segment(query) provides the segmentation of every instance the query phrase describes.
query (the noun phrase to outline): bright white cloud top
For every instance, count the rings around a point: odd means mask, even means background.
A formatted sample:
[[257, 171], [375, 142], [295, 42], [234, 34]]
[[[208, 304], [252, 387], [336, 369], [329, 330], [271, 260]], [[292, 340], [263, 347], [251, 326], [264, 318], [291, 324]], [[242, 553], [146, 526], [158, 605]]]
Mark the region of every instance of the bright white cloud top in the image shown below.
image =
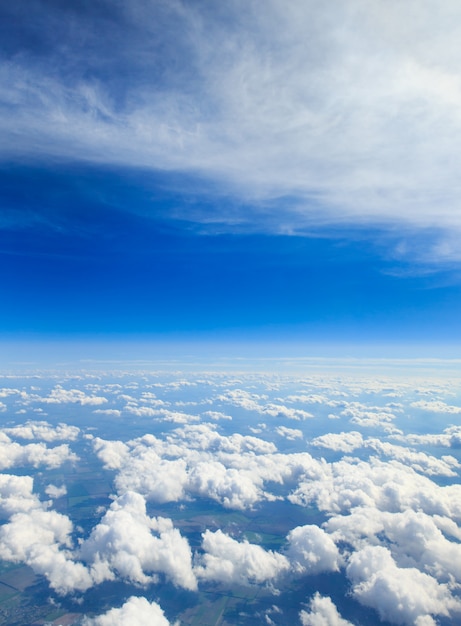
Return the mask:
[[[359, 623], [413, 626], [449, 626], [461, 619], [461, 496], [457, 408], [461, 403], [455, 380], [355, 379], [302, 376], [189, 374], [188, 379], [170, 374], [115, 375], [83, 375], [78, 384], [64, 376], [50, 386], [63, 398], [48, 415], [47, 421], [33, 421], [34, 410], [49, 404], [50, 381], [44, 376], [16, 381], [22, 393], [5, 393], [5, 424], [0, 433], [8, 462], [0, 476], [0, 558], [4, 564], [0, 582], [9, 585], [11, 567], [28, 567], [44, 598], [50, 598], [69, 623], [91, 625], [131, 623], [192, 623], [206, 609], [213, 623], [284, 624], [288, 621], [305, 626], [343, 626]], [[162, 410], [149, 415], [125, 409], [145, 405], [146, 399], [165, 404], [173, 414], [187, 403], [192, 423], [175, 423]], [[69, 398], [103, 397], [108, 411], [94, 413], [94, 403], [81, 403], [78, 417]], [[292, 429], [292, 411], [309, 413], [310, 419], [296, 421], [299, 428]], [[14, 611], [26, 621], [23, 605], [18, 603]], [[67, 421], [61, 407], [70, 405], [71, 420]], [[333, 406], [338, 419], [328, 419]], [[110, 589], [119, 589], [116, 602]], [[391, 413], [393, 429], [386, 427]]]

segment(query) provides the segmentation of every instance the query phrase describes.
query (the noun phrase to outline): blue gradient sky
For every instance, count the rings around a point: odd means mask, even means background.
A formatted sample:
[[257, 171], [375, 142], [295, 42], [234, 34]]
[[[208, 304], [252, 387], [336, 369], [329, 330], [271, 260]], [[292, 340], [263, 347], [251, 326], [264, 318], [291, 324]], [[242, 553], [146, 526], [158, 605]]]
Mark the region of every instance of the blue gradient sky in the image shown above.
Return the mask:
[[461, 287], [459, 234], [461, 229], [459, 153], [461, 86], [459, 78], [461, 7], [452, 1], [440, 6], [428, 0], [416, 8], [411, 3], [333, 2], [322, 8], [316, 2], [233, 2], [218, 5], [199, 2], [95, 1], [21, 0], [1, 6], [0, 171], [0, 333], [6, 343], [30, 341], [141, 341], [292, 345], [295, 349], [324, 346], [393, 346], [398, 353], [413, 350], [454, 354], [461, 341], [460, 323]]

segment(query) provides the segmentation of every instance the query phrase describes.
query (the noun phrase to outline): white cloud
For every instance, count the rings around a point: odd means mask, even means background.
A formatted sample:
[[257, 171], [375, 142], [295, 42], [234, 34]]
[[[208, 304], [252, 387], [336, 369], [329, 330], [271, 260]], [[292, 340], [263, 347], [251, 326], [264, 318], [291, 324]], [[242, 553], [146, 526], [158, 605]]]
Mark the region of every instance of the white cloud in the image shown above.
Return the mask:
[[452, 613], [461, 611], [461, 602], [453, 597], [448, 586], [444, 584], [439, 584], [435, 579], [413, 567], [405, 568], [398, 567], [387, 549], [380, 546], [369, 546], [351, 555], [347, 569], [347, 574], [353, 585], [352, 591], [355, 597], [363, 604], [377, 610], [381, 618], [396, 623], [411, 626], [415, 624], [437, 624], [431, 617], [439, 615], [449, 617]]
[[461, 486], [456, 484], [440, 487], [428, 478], [417, 473], [410, 467], [394, 460], [384, 462], [372, 457], [368, 462], [355, 459], [342, 460], [328, 465], [318, 466], [319, 472], [315, 479], [301, 479], [296, 490], [288, 497], [290, 501], [303, 505], [313, 502], [322, 510], [332, 513], [345, 513], [358, 506], [366, 506], [394, 512], [401, 511], [411, 508], [415, 510], [419, 509], [431, 515], [438, 515], [461, 520]]
[[103, 462], [106, 469], [116, 469], [120, 468], [129, 455], [129, 447], [124, 443], [120, 441], [107, 441], [97, 437], [93, 439], [93, 448], [97, 455]]
[[272, 402], [266, 402], [268, 396], [264, 395], [251, 393], [240, 389], [234, 389], [216, 397], [218, 401], [230, 404], [244, 409], [248, 411], [253, 411], [263, 415], [268, 415], [272, 417], [282, 417], [299, 421], [314, 417], [311, 413], [304, 410], [287, 407], [281, 404], [277, 404]]
[[88, 563], [94, 581], [99, 583], [105, 580], [113, 580], [117, 575], [134, 583], [145, 585], [158, 580], [158, 574], [164, 574], [176, 585], [193, 590], [197, 585], [191, 562], [192, 554], [188, 543], [173, 526], [171, 520], [163, 518], [152, 518], [147, 515], [144, 497], [134, 492], [127, 492], [114, 501], [98, 525], [94, 527], [89, 538], [82, 543], [80, 550], [81, 558]]
[[226, 508], [244, 509], [252, 506], [264, 497], [260, 488], [262, 481], [244, 470], [240, 471], [233, 468], [227, 468], [221, 463], [217, 461], [205, 461], [196, 464], [189, 473], [189, 489], [194, 493], [217, 500]]
[[51, 484], [46, 487], [45, 492], [50, 498], [54, 499], [59, 498], [67, 494], [67, 489], [65, 485], [59, 487]]
[[29, 476], [18, 476], [7, 474], [0, 474], [0, 512], [11, 515], [17, 512], [23, 512], [40, 506], [37, 495], [33, 493], [33, 478]]
[[0, 559], [16, 563], [26, 563], [38, 574], [45, 576], [54, 590], [61, 595], [77, 591], [84, 591], [92, 585], [92, 580], [87, 570], [81, 563], [75, 562], [71, 551], [72, 545], [71, 536], [73, 529], [72, 523], [68, 517], [54, 511], [48, 511], [33, 492], [33, 478], [26, 476], [19, 477], [0, 474], [0, 509], [11, 517], [7, 523], [0, 526]]
[[155, 450], [148, 446], [138, 445], [131, 452], [122, 463], [120, 470], [115, 479], [115, 483], [118, 493], [124, 493], [128, 491], [135, 491], [142, 494], [149, 500], [161, 502], [177, 501], [185, 497], [185, 487], [188, 481], [185, 461], [181, 458], [172, 460], [162, 459]]
[[437, 434], [418, 434], [396, 435], [395, 438], [401, 441], [407, 442], [411, 445], [425, 445], [451, 447], [461, 447], [461, 426], [450, 426], [443, 431], [443, 433]]
[[417, 471], [430, 475], [453, 476], [457, 475], [456, 470], [461, 467], [456, 458], [446, 455], [439, 458], [429, 455], [423, 452], [416, 452], [405, 447], [396, 445], [376, 439], [369, 439], [365, 441], [365, 446], [374, 450], [380, 454], [388, 456], [407, 464]]
[[203, 416], [210, 419], [217, 420], [232, 420], [232, 418], [230, 415], [217, 411], [207, 411], [202, 413]]
[[68, 444], [63, 444], [50, 448], [43, 443], [36, 443], [21, 445], [19, 443], [10, 441], [4, 433], [0, 441], [0, 470], [14, 467], [29, 466], [35, 467], [44, 466], [48, 468], [54, 468], [58, 467], [67, 461], [74, 462], [78, 460], [78, 456], [71, 451]]
[[52, 404], [73, 403], [77, 403], [83, 405], [99, 405], [107, 403], [107, 398], [100, 396], [89, 396], [82, 391], [77, 389], [65, 389], [60, 385], [56, 385], [47, 397], [40, 398], [40, 401], [45, 403]]
[[396, 563], [402, 567], [414, 567], [431, 575], [443, 583], [452, 580], [461, 581], [461, 548], [459, 544], [460, 534], [458, 526], [447, 517], [427, 515], [421, 511], [406, 510], [402, 512], [381, 511], [373, 507], [357, 507], [348, 515], [332, 516], [325, 525], [326, 530], [334, 541], [345, 541], [357, 551], [371, 545], [380, 545], [389, 549]]
[[[416, 8], [412, 3], [331, 2], [324, 5], [296, 0], [288, 7], [278, 0], [267, 2], [263, 16], [255, 0], [227, 5], [225, 15], [180, 1], [159, 7], [136, 0], [113, 12], [122, 23], [113, 22], [104, 43], [99, 41], [93, 53], [108, 67], [103, 81], [89, 71], [95, 58], [77, 37], [70, 40], [74, 70], [72, 82], [58, 76], [56, 57], [44, 55], [33, 64], [26, 50], [2, 64], [0, 96], [5, 113], [2, 117], [3, 157], [21, 154], [50, 156], [155, 169], [189, 171], [224, 183], [259, 207], [254, 214], [232, 213], [232, 222], [261, 222], [261, 206], [265, 201], [266, 219], [263, 228], [286, 232], [314, 223], [370, 222], [379, 225], [397, 222], [422, 227], [460, 228], [459, 181], [457, 165], [458, 139], [461, 129], [461, 81], [459, 75], [460, 6], [453, 0], [440, 3], [426, 0]], [[432, 254], [440, 258], [456, 256], [455, 237], [433, 246]], [[297, 198], [292, 209], [273, 209], [269, 200], [286, 196]], [[125, 80], [112, 78], [119, 63], [129, 60]], [[77, 24], [76, 30], [91, 29], [88, 35], [98, 41], [88, 22]], [[167, 69], [159, 82], [158, 50], [162, 50], [162, 67]], [[128, 55], [133, 30], [136, 38], [136, 54]], [[189, 217], [210, 222], [210, 216], [199, 212]], [[67, 62], [66, 51], [59, 47], [61, 65]], [[220, 224], [230, 219], [223, 212], [215, 218]], [[110, 37], [115, 27], [117, 47]], [[43, 44], [42, 50], [57, 49]]]
[[458, 414], [461, 413], [461, 407], [457, 406], [450, 405], [440, 400], [422, 400], [416, 401], [409, 405], [414, 408], [418, 408], [429, 412], [436, 413]]
[[60, 440], [64, 440], [75, 441], [80, 433], [79, 427], [61, 423], [54, 427], [46, 421], [28, 421], [25, 424], [13, 427], [3, 428], [3, 432], [14, 438], [31, 439], [40, 439], [48, 442]]
[[334, 542], [328, 534], [322, 529], [314, 525], [307, 525], [294, 528], [288, 535], [287, 539], [289, 543], [286, 553], [291, 563], [292, 568], [298, 573], [316, 574], [321, 572], [330, 571], [338, 571], [340, 560], [339, 552]]
[[51, 587], [59, 594], [65, 594], [75, 591], [86, 591], [92, 584], [92, 580], [86, 568], [80, 563], [74, 562], [71, 553], [65, 549], [71, 547], [72, 522], [67, 517], [54, 511], [47, 511], [36, 508], [24, 513], [15, 513], [7, 524], [0, 527], [0, 558], [8, 561], [26, 563], [37, 573], [45, 576], [49, 581]]
[[279, 426], [275, 428], [275, 432], [279, 435], [289, 440], [293, 440], [304, 437], [303, 436], [303, 432], [299, 429], [294, 429], [283, 426]]
[[301, 611], [300, 616], [301, 622], [303, 626], [353, 626], [352, 623], [342, 618], [339, 613], [331, 598], [322, 596], [317, 592], [310, 601], [309, 606], [309, 611]]
[[162, 609], [156, 602], [149, 602], [146, 598], [132, 596], [119, 608], [113, 608], [103, 615], [93, 618], [84, 617], [83, 626], [170, 626], [170, 622], [166, 618]]
[[318, 447], [322, 447], [331, 449], [335, 451], [339, 451], [348, 453], [363, 446], [363, 438], [360, 432], [354, 431], [348, 432], [336, 433], [329, 433], [316, 437], [311, 441], [311, 445]]
[[396, 419], [395, 411], [394, 411], [388, 407], [376, 407], [363, 405], [362, 403], [356, 402], [347, 403], [347, 407], [341, 412], [341, 416], [349, 417], [351, 423], [362, 427], [380, 428], [387, 432], [391, 433], [397, 431], [392, 422]]
[[265, 550], [260, 546], [245, 541], [240, 542], [219, 530], [212, 532], [208, 530], [203, 534], [202, 546], [205, 553], [195, 569], [198, 578], [234, 584], [241, 584], [245, 585], [261, 583], [271, 581], [281, 574], [288, 571], [290, 566], [287, 558], [279, 553]]

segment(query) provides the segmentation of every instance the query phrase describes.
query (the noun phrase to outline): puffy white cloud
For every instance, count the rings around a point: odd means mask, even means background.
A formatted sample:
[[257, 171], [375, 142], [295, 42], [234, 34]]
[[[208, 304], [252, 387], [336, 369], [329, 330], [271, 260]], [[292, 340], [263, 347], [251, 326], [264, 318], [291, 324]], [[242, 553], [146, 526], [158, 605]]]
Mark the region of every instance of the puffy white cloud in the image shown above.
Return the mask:
[[347, 403], [347, 407], [341, 412], [341, 416], [348, 417], [351, 423], [362, 427], [373, 428], [379, 428], [390, 433], [397, 431], [393, 423], [396, 418], [395, 411], [388, 407], [378, 407], [368, 406], [358, 402]]
[[0, 441], [0, 470], [21, 466], [30, 466], [35, 467], [44, 466], [48, 468], [54, 468], [58, 467], [67, 461], [74, 462], [78, 460], [78, 456], [71, 451], [68, 444], [63, 444], [50, 448], [43, 443], [36, 443], [21, 445], [17, 442], [13, 442], [4, 434]]
[[[248, 411], [253, 411], [263, 415], [268, 415], [274, 417], [283, 417], [295, 420], [303, 420], [314, 417], [312, 414], [302, 409], [295, 409], [271, 402], [264, 402], [268, 399], [266, 395], [256, 394], [239, 389], [234, 389], [216, 397], [218, 401], [230, 404], [244, 409]], [[262, 405], [259, 401], [263, 401]]]
[[307, 525], [297, 527], [290, 531], [287, 537], [289, 544], [286, 553], [295, 572], [300, 573], [314, 574], [327, 571], [338, 571], [339, 567], [340, 559], [339, 551], [331, 537], [322, 529], [314, 525]]
[[352, 623], [342, 618], [331, 598], [322, 596], [317, 592], [310, 601], [309, 606], [309, 611], [301, 611], [300, 616], [301, 622], [303, 626], [353, 626]]
[[335, 451], [339, 451], [348, 453], [363, 446], [363, 438], [360, 432], [354, 431], [349, 432], [335, 433], [329, 433], [316, 437], [311, 441], [311, 445], [318, 447], [322, 447], [331, 449]]
[[289, 440], [293, 440], [304, 437], [303, 436], [303, 432], [299, 429], [294, 429], [283, 426], [280, 426], [276, 427], [275, 432], [281, 436], [284, 437]]
[[210, 411], [203, 412], [202, 415], [207, 418], [215, 420], [232, 420], [232, 416], [229, 415], [219, 411], [214, 411], [210, 410]]
[[93, 618], [84, 618], [82, 623], [84, 626], [170, 626], [170, 622], [166, 618], [162, 609], [157, 603], [148, 601], [145, 597], [132, 596], [119, 608], [113, 608], [103, 615]]
[[98, 409], [93, 411], [94, 414], [99, 414], [117, 417], [121, 417], [121, 410], [117, 409]]
[[185, 496], [185, 488], [188, 483], [188, 478], [185, 461], [181, 459], [167, 460], [160, 457], [154, 449], [147, 446], [138, 445], [125, 458], [115, 479], [115, 483], [118, 493], [124, 493], [128, 491], [136, 491], [142, 494], [149, 500], [160, 502], [178, 501]]
[[399, 461], [409, 465], [417, 471], [430, 475], [457, 476], [456, 470], [461, 467], [456, 458], [446, 455], [439, 458], [429, 455], [423, 452], [416, 452], [405, 447], [395, 445], [376, 439], [368, 439], [365, 443], [366, 447], [370, 448], [383, 455], [389, 456]]
[[440, 487], [428, 478], [417, 473], [412, 468], [394, 460], [384, 462], [372, 457], [368, 462], [353, 459], [343, 460], [330, 464], [318, 465], [320, 472], [316, 478], [307, 480], [301, 479], [297, 489], [288, 497], [291, 502], [304, 505], [314, 501], [320, 509], [332, 513], [347, 512], [358, 506], [368, 506], [393, 512], [402, 511], [408, 508], [419, 509], [431, 515], [441, 515], [461, 521], [461, 485], [451, 485]]
[[242, 454], [246, 452], [257, 454], [268, 454], [276, 452], [277, 448], [274, 444], [253, 436], [245, 436], [239, 433], [234, 433], [227, 436], [220, 435], [216, 430], [216, 424], [200, 424], [198, 425], [191, 425], [175, 431], [174, 435], [178, 442], [187, 442], [187, 446], [202, 450], [209, 450], [215, 453], [221, 452], [235, 454]]
[[59, 487], [52, 484], [51, 484], [46, 487], [45, 492], [50, 498], [55, 499], [63, 496], [67, 494], [67, 489], [65, 485], [63, 485]]
[[65, 389], [60, 385], [56, 385], [54, 389], [51, 390], [50, 394], [46, 397], [40, 398], [40, 401], [46, 403], [50, 404], [73, 403], [77, 403], [83, 405], [99, 405], [107, 403], [107, 398], [100, 396], [89, 396], [82, 391], [77, 389]]
[[432, 617], [437, 615], [449, 617], [455, 612], [459, 613], [461, 609], [461, 602], [453, 597], [447, 584], [439, 584], [435, 579], [413, 567], [401, 568], [397, 566], [389, 551], [385, 548], [380, 546], [368, 546], [352, 554], [347, 567], [347, 574], [353, 585], [352, 591], [355, 597], [363, 604], [377, 610], [381, 618], [399, 624], [411, 626], [415, 624], [436, 624]]
[[177, 411], [162, 409], [158, 411], [158, 415], [161, 416], [162, 420], [167, 422], [171, 422], [181, 424], [188, 424], [188, 423], [200, 421], [200, 416]]
[[173, 526], [171, 520], [163, 518], [151, 518], [147, 515], [145, 501], [141, 495], [133, 492], [128, 492], [115, 500], [98, 525], [94, 527], [89, 538], [81, 544], [80, 556], [89, 565], [92, 576], [97, 583], [107, 580], [111, 580], [118, 576], [135, 583], [144, 585], [158, 580], [158, 574], [163, 573], [176, 585], [189, 589], [195, 589], [197, 585], [191, 562], [192, 554], [188, 543]]
[[71, 552], [72, 545], [71, 536], [74, 527], [68, 517], [54, 511], [48, 511], [33, 492], [33, 479], [27, 476], [12, 476], [0, 474], [0, 509], [10, 516], [9, 522], [0, 527], [0, 558], [15, 563], [26, 563], [38, 574], [45, 576], [56, 593], [64, 594], [76, 591], [84, 591], [92, 585], [92, 580], [87, 570], [82, 564], [75, 561]]
[[5, 398], [12, 395], [20, 395], [21, 393], [22, 392], [18, 389], [14, 388], [0, 388], [0, 398]]
[[453, 448], [461, 447], [461, 427], [457, 426], [451, 426], [443, 430], [443, 433], [435, 434], [414, 434], [412, 433], [404, 435], [397, 435], [393, 438], [408, 443], [411, 445], [425, 445], [449, 447], [455, 447]]
[[103, 462], [106, 469], [115, 469], [120, 468], [128, 456], [129, 452], [129, 447], [124, 443], [120, 441], [108, 441], [97, 437], [93, 439], [93, 448], [97, 455]]
[[[458, 526], [449, 518], [438, 516], [430, 516], [420, 511], [407, 510], [395, 513], [379, 510], [373, 507], [357, 507], [348, 515], [332, 516], [324, 526], [335, 541], [346, 541], [357, 551], [369, 545], [381, 545], [388, 548], [398, 565], [406, 567], [415, 567], [432, 575], [440, 581], [445, 582], [451, 579], [461, 582], [461, 548], [459, 541], [461, 536]], [[451, 536], [456, 541], [450, 541], [447, 537]]]
[[198, 578], [223, 582], [231, 584], [253, 584], [271, 581], [290, 569], [289, 559], [279, 553], [265, 550], [260, 546], [245, 541], [240, 542], [219, 530], [212, 532], [208, 530], [203, 534], [202, 548], [205, 552], [195, 570]]
[[188, 484], [190, 491], [216, 500], [226, 508], [243, 509], [250, 507], [263, 497], [259, 483], [263, 482], [248, 472], [226, 467], [218, 461], [204, 461], [196, 464], [189, 473]]
[[80, 433], [79, 427], [61, 423], [54, 427], [46, 421], [28, 421], [25, 424], [13, 427], [3, 428], [3, 432], [14, 438], [29, 439], [29, 440], [38, 439], [49, 442], [60, 440], [64, 440], [75, 441]]
[[422, 410], [434, 413], [438, 413], [457, 414], [461, 413], [461, 407], [457, 406], [449, 405], [444, 402], [440, 400], [420, 400], [410, 404], [411, 407], [422, 409]]
[[128, 403], [124, 408], [125, 411], [137, 416], [138, 417], [154, 417], [159, 415], [159, 410], [149, 406], [139, 406], [132, 403]]
[[18, 476], [7, 474], [0, 474], [0, 511], [5, 514], [10, 515], [17, 512], [27, 511], [40, 505], [37, 495], [33, 493], [33, 478], [29, 476]]
[[285, 397], [285, 401], [290, 402], [294, 402], [310, 404], [320, 404], [331, 407], [335, 407], [342, 406], [344, 403], [340, 401], [331, 399], [323, 395], [319, 394], [293, 394]]

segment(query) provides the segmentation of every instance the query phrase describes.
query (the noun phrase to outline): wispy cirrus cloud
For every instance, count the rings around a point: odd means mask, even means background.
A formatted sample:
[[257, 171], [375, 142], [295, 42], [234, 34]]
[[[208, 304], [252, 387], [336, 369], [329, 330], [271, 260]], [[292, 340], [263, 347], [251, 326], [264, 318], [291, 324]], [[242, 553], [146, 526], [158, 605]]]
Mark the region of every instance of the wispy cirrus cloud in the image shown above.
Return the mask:
[[[366, 225], [394, 227], [396, 223], [418, 228], [460, 229], [461, 217], [458, 149], [461, 132], [461, 92], [459, 39], [461, 32], [461, 8], [452, 0], [441, 4], [425, 0], [415, 8], [412, 4], [353, 1], [345, 4], [335, 0], [325, 5], [297, 0], [288, 6], [277, 0], [227, 3], [213, 9], [201, 3], [136, 1], [128, 3], [99, 1], [88, 7], [56, 6], [46, 2], [28, 2], [27, 15], [22, 5], [2, 9], [5, 28], [0, 75], [2, 160], [71, 159], [99, 165], [188, 173], [201, 178], [209, 192], [234, 196], [238, 201], [233, 211], [206, 208], [200, 203], [174, 210], [174, 216], [233, 229], [236, 225], [274, 232], [294, 232], [320, 225]], [[428, 254], [439, 260], [458, 256], [453, 236], [446, 236], [433, 244]], [[238, 203], [250, 201], [254, 209], [239, 210]]]

